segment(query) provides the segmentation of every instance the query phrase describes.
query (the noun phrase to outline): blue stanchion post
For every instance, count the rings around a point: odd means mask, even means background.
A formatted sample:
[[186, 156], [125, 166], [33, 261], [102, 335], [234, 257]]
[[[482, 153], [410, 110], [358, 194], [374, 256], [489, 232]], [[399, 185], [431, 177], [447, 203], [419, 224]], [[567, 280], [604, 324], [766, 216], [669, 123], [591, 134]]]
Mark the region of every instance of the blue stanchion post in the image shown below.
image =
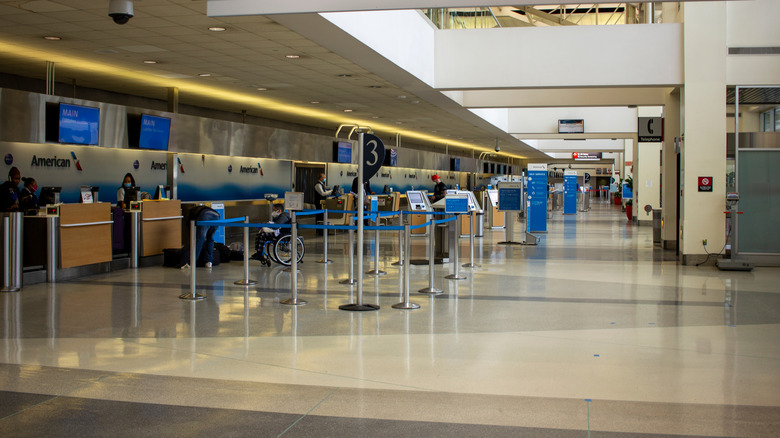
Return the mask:
[[196, 301], [205, 299], [205, 295], [201, 293], [196, 293], [196, 275], [197, 255], [194, 254], [196, 246], [196, 221], [192, 220], [190, 222], [190, 268], [191, 272], [190, 283], [190, 292], [179, 296], [180, 299]]
[[406, 309], [410, 310], [415, 309], [419, 309], [420, 305], [410, 302], [410, 292], [409, 288], [410, 284], [410, 257], [409, 257], [411, 241], [411, 232], [410, 225], [406, 224], [404, 228], [404, 234], [405, 240], [403, 254], [404, 252], [403, 265], [403, 277], [404, 287], [403, 302], [392, 305], [393, 308], [400, 309]]
[[[248, 286], [257, 284], [257, 281], [249, 279], [249, 254], [248, 256], [249, 248], [249, 227], [245, 225], [243, 232], [243, 247], [244, 245], [243, 258], [244, 276], [243, 280], [235, 281], [234, 284]], [[244, 223], [247, 224], [249, 223], [249, 217], [245, 215]]]

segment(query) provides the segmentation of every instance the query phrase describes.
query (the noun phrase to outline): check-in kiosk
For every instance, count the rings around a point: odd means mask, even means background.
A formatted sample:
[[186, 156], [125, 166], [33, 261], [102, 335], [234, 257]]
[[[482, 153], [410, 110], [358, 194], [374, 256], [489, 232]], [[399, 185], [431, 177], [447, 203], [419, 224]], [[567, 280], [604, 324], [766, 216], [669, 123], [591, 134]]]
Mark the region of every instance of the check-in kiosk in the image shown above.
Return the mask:
[[489, 228], [503, 228], [505, 225], [505, 212], [499, 211], [498, 206], [499, 205], [498, 200], [498, 189], [488, 189], [487, 192], [489, 204], [488, 213], [489, 211]]
[[468, 196], [468, 206], [469, 214], [464, 214], [461, 219], [460, 236], [468, 236], [471, 232], [471, 221], [473, 217], [474, 219], [476, 213], [483, 212], [473, 192], [465, 190], [457, 190], [455, 194]]
[[[421, 191], [407, 191], [406, 193], [409, 211], [416, 212], [429, 212], [433, 211], [430, 203], [426, 195]], [[411, 216], [411, 225], [414, 226], [426, 223], [429, 219], [429, 215], [415, 214]], [[427, 235], [427, 227], [423, 227], [421, 228], [411, 230], [412, 234], [421, 235]]]

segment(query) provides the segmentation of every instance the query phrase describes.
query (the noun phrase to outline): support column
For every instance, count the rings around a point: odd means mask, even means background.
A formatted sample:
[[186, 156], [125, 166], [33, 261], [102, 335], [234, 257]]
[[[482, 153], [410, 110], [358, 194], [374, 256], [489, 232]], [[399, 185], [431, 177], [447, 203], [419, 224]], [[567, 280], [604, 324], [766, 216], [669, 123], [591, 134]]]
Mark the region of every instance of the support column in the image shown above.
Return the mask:
[[168, 87], [168, 112], [174, 113], [178, 113], [179, 101], [179, 89], [176, 87]]
[[[682, 94], [683, 129], [684, 139], [681, 155], [682, 177], [681, 181], [680, 244], [683, 264], [690, 265], [702, 262], [707, 256], [702, 241], [707, 239], [709, 252], [717, 252], [723, 247], [725, 240], [725, 226], [723, 210], [725, 200], [726, 154], [726, 2], [685, 2], [684, 7], [684, 88]], [[712, 177], [713, 187], [711, 192], [698, 192], [698, 177]]]
[[663, 207], [662, 214], [662, 248], [667, 249], [677, 250], [677, 207], [679, 199], [679, 194], [677, 190], [677, 157], [675, 147], [675, 137], [681, 136], [680, 123], [680, 90], [676, 89], [665, 97], [664, 112], [664, 132], [662, 174], [662, 203]]

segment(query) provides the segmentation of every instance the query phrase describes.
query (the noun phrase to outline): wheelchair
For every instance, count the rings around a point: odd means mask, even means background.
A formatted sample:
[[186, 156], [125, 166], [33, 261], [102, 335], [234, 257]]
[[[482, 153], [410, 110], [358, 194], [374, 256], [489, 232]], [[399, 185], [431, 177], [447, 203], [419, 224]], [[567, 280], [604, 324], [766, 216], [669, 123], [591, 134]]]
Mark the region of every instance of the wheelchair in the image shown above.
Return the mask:
[[[271, 261], [289, 267], [292, 263], [292, 245], [291, 247], [292, 238], [291, 234], [281, 234], [278, 236], [273, 233], [263, 232], [262, 230], [257, 233], [255, 243], [256, 252], [250, 258], [259, 261], [267, 266], [271, 266]], [[297, 262], [301, 264], [305, 251], [304, 240], [299, 236], [297, 239]]]

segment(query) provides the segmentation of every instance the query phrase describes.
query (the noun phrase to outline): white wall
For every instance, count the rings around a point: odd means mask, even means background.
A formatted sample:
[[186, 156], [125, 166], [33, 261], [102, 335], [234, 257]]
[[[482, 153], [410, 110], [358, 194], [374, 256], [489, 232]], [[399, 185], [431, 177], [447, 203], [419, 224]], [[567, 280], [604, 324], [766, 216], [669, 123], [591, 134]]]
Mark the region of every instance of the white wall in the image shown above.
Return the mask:
[[624, 107], [572, 107], [570, 108], [512, 108], [508, 110], [508, 132], [512, 134], [522, 134], [526, 133], [533, 134], [552, 134], [558, 132], [558, 119], [583, 119], [585, 133], [632, 133], [637, 131], [637, 109]]
[[442, 89], [530, 87], [665, 85], [681, 84], [683, 79], [682, 60], [682, 26], [675, 23], [667, 24], [616, 26], [568, 26], [521, 28], [480, 29], [436, 32], [435, 63], [435, 87]]
[[372, 49], [427, 84], [433, 87], [434, 77], [434, 47], [436, 27], [418, 10], [400, 10], [395, 11], [351, 12], [321, 14], [323, 17]]

